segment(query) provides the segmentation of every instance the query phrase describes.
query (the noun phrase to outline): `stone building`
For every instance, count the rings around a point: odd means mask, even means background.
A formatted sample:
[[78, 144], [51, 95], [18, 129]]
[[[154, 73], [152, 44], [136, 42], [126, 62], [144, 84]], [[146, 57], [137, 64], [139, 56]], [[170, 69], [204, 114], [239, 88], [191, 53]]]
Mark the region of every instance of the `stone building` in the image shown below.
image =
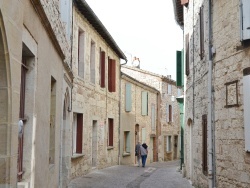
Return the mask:
[[74, 76], [72, 96], [73, 106], [73, 115], [72, 130], [68, 133], [70, 146], [67, 150], [68, 154], [71, 155], [70, 161], [71, 165], [70, 173], [72, 178], [88, 173], [97, 168], [98, 169], [119, 164], [118, 156], [119, 152], [119, 133], [118, 129], [120, 124], [119, 112], [120, 102], [119, 104], [120, 90], [120, 59], [126, 60], [125, 56], [104, 26], [92, 10], [84, 0], [74, 0], [73, 15], [73, 37], [72, 68]]
[[137, 164], [137, 157], [135, 157], [135, 146], [138, 142], [142, 143], [146, 143], [148, 146], [148, 152], [147, 163], [158, 161], [158, 129], [159, 125], [158, 123], [159, 93], [156, 89], [141, 82], [129, 76], [124, 73], [121, 73], [121, 94], [120, 101], [121, 105], [120, 114], [120, 148], [121, 164]]
[[159, 116], [159, 126], [157, 136], [158, 134], [158, 161], [167, 161], [179, 159], [180, 154], [179, 149], [180, 142], [179, 144], [180, 126], [180, 115], [179, 108], [177, 102], [175, 98], [178, 96], [182, 95], [181, 89], [177, 89], [175, 81], [168, 77], [160, 75], [147, 71], [137, 68], [123, 65], [121, 68], [122, 72], [141, 82], [146, 84], [154, 88], [160, 92], [159, 97], [159, 106], [158, 110]]
[[[250, 42], [250, 21], [249, 17], [250, 9], [250, 3], [246, 0], [228, 2], [219, 0], [220, 1], [183, 0], [179, 1], [174, 1], [177, 22], [184, 29], [185, 73], [186, 77], [185, 94], [185, 121], [186, 125], [185, 136], [185, 175], [190, 178], [194, 185], [198, 187], [216, 187], [220, 188], [229, 187], [250, 187], [250, 164], [249, 115], [250, 111], [249, 92], [250, 81], [249, 77], [250, 57], [250, 51], [249, 46]], [[181, 18], [184, 18], [182, 23]]]
[[70, 47], [67, 35], [71, 35], [64, 28], [69, 26], [71, 22], [63, 22], [61, 15], [66, 17], [70, 16], [70, 12], [61, 12], [62, 5], [59, 5], [59, 1], [45, 1], [33, 0], [18, 1], [0, 0], [0, 7], [0, 108], [1, 112], [0, 119], [0, 187], [59, 187], [62, 162], [62, 136], [63, 126], [68, 125], [70, 118], [70, 114], [67, 109], [70, 109], [71, 87], [73, 75], [70, 68]]

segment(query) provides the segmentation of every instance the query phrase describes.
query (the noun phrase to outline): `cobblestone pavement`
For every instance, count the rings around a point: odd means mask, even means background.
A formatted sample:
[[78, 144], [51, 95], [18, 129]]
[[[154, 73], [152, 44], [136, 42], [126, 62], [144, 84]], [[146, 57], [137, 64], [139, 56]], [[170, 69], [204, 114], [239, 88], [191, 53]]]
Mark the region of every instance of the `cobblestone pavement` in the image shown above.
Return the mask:
[[176, 171], [179, 165], [179, 161], [172, 162], [152, 163], [144, 168], [135, 166], [120, 165], [114, 166], [100, 170], [96, 170], [87, 175], [74, 179], [69, 183], [69, 188], [192, 188], [192, 187], [187, 179], [183, 178], [181, 173]]

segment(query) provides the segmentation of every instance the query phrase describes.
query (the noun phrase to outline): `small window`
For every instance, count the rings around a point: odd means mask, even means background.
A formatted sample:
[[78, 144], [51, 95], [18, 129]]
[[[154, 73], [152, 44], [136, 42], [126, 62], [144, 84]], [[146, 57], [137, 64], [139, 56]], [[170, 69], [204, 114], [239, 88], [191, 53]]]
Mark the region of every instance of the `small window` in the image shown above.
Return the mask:
[[172, 148], [172, 145], [171, 136], [166, 136], [166, 150], [167, 152], [171, 152]]
[[83, 114], [79, 113], [74, 113], [73, 120], [73, 154], [81, 154], [82, 152], [82, 141], [83, 137], [82, 139], [83, 129]]
[[130, 149], [130, 131], [124, 131], [124, 153], [130, 153], [131, 152]]
[[240, 7], [241, 7], [241, 41], [248, 40], [250, 39], [250, 16], [249, 18], [250, 10], [250, 1], [248, 0], [241, 0], [242, 3]]
[[169, 105], [169, 122], [172, 122], [173, 121], [172, 117], [173, 119], [172, 106], [173, 105]]
[[170, 84], [168, 84], [168, 91], [167, 91], [170, 96], [172, 93], [172, 85]]
[[182, 89], [178, 88], [177, 91], [177, 97], [183, 96], [182, 95]]
[[113, 128], [114, 130], [113, 123], [113, 119], [109, 118], [108, 121], [108, 146], [113, 146], [113, 142], [114, 134], [113, 136], [114, 131]]
[[202, 160], [203, 164], [202, 165], [203, 172], [206, 176], [207, 175], [208, 169], [208, 164], [207, 157], [208, 153], [207, 148], [207, 115], [203, 115], [202, 118], [202, 152], [203, 150], [202, 155]]

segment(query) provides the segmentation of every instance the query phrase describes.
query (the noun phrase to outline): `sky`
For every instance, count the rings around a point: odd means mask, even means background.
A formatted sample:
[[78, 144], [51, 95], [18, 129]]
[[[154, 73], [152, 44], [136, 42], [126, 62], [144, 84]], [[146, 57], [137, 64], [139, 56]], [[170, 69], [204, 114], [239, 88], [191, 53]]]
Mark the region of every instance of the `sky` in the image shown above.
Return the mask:
[[127, 65], [130, 65], [134, 56], [140, 59], [140, 69], [147, 70], [162, 75], [171, 75], [172, 79], [176, 80], [176, 50], [182, 50], [183, 47], [182, 32], [181, 28], [177, 25], [175, 20], [172, 0], [157, 0], [153, 1], [149, 0], [86, 0], [86, 1], [113, 38], [119, 47], [124, 53], [128, 60]]

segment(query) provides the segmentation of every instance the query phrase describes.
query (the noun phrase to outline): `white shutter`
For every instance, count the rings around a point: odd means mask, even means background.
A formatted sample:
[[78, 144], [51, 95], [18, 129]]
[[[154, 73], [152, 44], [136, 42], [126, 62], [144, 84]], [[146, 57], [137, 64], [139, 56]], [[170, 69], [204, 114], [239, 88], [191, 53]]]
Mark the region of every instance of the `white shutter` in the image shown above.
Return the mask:
[[248, 0], [241, 0], [242, 4], [241, 11], [241, 21], [242, 37], [241, 35], [242, 40], [245, 40], [250, 39], [250, 1]]
[[250, 91], [250, 74], [243, 76], [243, 96], [244, 114], [244, 123], [245, 141], [245, 151], [250, 151], [250, 114], [250, 99], [249, 95]]

